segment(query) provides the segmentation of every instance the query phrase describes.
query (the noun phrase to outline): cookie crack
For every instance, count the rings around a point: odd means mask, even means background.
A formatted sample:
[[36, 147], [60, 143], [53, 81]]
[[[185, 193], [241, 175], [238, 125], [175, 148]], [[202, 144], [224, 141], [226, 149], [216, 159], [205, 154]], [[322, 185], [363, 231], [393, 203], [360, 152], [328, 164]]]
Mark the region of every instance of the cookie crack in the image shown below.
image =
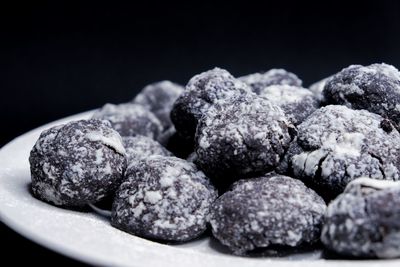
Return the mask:
[[383, 178], [386, 179], [386, 177], [383, 167], [384, 163], [382, 159], [378, 156], [371, 152], [368, 152], [369, 155], [373, 158], [377, 160], [378, 160], [379, 164], [378, 163], [378, 167], [381, 173]]

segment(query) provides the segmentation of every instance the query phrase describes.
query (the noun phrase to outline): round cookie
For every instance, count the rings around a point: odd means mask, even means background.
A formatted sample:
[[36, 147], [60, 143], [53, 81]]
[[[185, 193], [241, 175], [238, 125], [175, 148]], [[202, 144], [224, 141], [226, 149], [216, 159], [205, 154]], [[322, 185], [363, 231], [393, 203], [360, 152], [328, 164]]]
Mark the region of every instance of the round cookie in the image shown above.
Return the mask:
[[324, 96], [327, 104], [336, 104], [345, 105], [350, 108], [355, 109], [364, 109], [390, 119], [394, 121], [396, 126], [400, 131], [400, 73], [394, 66], [383, 64], [373, 64], [368, 66], [352, 65], [344, 69], [332, 77], [326, 84], [323, 91]]
[[247, 85], [233, 77], [230, 73], [225, 70], [217, 68], [204, 72], [193, 77], [188, 83], [185, 90], [175, 102], [171, 112], [171, 119], [175, 126], [176, 130], [182, 138], [193, 140], [198, 121], [207, 109], [213, 104], [219, 100], [225, 99], [236, 94], [246, 94], [251, 92]]
[[293, 73], [287, 71], [283, 69], [272, 69], [266, 72], [250, 74], [245, 76], [239, 77], [238, 79], [250, 86], [253, 91], [257, 94], [264, 88], [273, 85], [290, 85], [300, 87], [302, 86], [302, 81]]
[[217, 196], [217, 192], [203, 173], [197, 169], [195, 165], [179, 158], [154, 155], [133, 166], [129, 166], [126, 173], [126, 179], [121, 185], [116, 194], [113, 205], [111, 223], [115, 227], [138, 236], [165, 241], [186, 241], [197, 237], [205, 231], [209, 213], [210, 206]]
[[297, 137], [290, 147], [285, 158], [289, 172], [293, 172], [294, 177], [299, 178], [316, 190], [326, 199], [336, 196], [343, 191], [346, 185], [351, 181], [362, 176], [383, 180], [400, 180], [400, 134], [389, 121], [376, 114], [363, 110], [353, 110], [343, 106], [331, 105], [322, 108], [314, 112], [297, 128], [298, 132]]
[[356, 257], [371, 258], [391, 258], [400, 257], [400, 182], [375, 180], [367, 178], [359, 178], [348, 184], [345, 191], [329, 204], [326, 215], [321, 237], [322, 243], [329, 249], [343, 255]]
[[220, 196], [212, 206], [210, 214], [210, 221], [213, 235], [223, 244], [236, 254], [241, 254], [259, 248], [264, 248], [271, 245], [288, 246], [293, 247], [305, 244], [311, 244], [318, 241], [323, 217], [326, 209], [326, 205], [322, 198], [313, 191], [305, 186], [301, 181], [285, 176], [270, 173], [257, 178], [241, 180], [234, 184], [231, 190]]
[[226, 179], [229, 177], [235, 179], [235, 176], [250, 176], [264, 173], [274, 169], [279, 163], [290, 143], [292, 139], [292, 135], [293, 126], [280, 108], [269, 101], [254, 94], [249, 94], [245, 96], [233, 97], [224, 101], [220, 101], [209, 108], [201, 119], [198, 126], [196, 135], [195, 146], [197, 155], [196, 164], [210, 177], [221, 179]]
[[281, 107], [286, 114], [288, 118], [293, 124], [297, 125], [302, 122], [319, 107], [319, 102], [312, 92], [309, 90], [301, 87], [286, 85], [274, 85], [263, 88], [259, 92], [259, 96], [264, 98]]
[[143, 88], [139, 94], [134, 98], [132, 102], [144, 106], [155, 114], [161, 122], [164, 128], [167, 129], [172, 126], [170, 115], [171, 110], [174, 103], [179, 96], [179, 95], [183, 93], [184, 89], [181, 85], [167, 81], [161, 81], [150, 84]]
[[112, 129], [109, 122], [98, 120], [81, 120], [54, 127], [44, 131], [40, 136], [32, 150], [29, 159], [31, 171], [32, 191], [35, 197], [58, 206], [81, 206], [99, 201], [113, 192], [118, 186], [122, 179], [126, 166], [125, 152], [120, 135]]
[[123, 142], [126, 152], [126, 156], [128, 165], [133, 162], [137, 162], [148, 157], [152, 155], [172, 156], [172, 153], [170, 152], [159, 143], [157, 141], [145, 136], [138, 135], [134, 136], [122, 137]]
[[94, 113], [92, 118], [106, 120], [110, 121], [111, 124], [114, 129], [119, 132], [121, 136], [130, 136], [141, 135], [149, 137], [156, 140], [160, 135], [162, 133], [163, 129], [162, 125], [158, 118], [150, 111], [141, 105], [128, 103], [118, 104], [120, 105], [108, 104], [105, 105]]

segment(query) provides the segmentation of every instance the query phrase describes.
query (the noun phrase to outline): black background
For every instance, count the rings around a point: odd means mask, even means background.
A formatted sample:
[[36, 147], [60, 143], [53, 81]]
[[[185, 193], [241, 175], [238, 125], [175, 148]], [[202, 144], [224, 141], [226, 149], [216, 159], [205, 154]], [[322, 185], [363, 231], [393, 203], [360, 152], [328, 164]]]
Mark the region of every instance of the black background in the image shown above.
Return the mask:
[[[151, 1], [145, 3], [116, 4], [112, 2], [88, 2], [32, 1], [28, 3], [14, 1], [12, 6], [0, 6], [0, 112], [1, 116], [0, 147], [16, 136], [40, 125], [59, 118], [98, 107], [107, 102], [117, 103], [130, 100], [142, 87], [151, 82], [166, 79], [185, 84], [192, 75], [216, 66], [227, 69], [236, 76], [277, 67], [286, 68], [302, 78], [306, 86], [351, 64], [365, 64], [384, 62], [400, 67], [400, 1], [359, 1], [311, 2], [265, 1], [263, 5], [246, 1], [238, 3], [227, 2], [218, 4], [199, 1], [176, 5]], [[2, 244], [8, 244], [2, 254], [17, 263], [29, 259], [32, 264], [59, 263], [69, 264], [73, 262], [27, 241], [0, 225]], [[19, 251], [24, 257], [13, 258], [12, 251]]]

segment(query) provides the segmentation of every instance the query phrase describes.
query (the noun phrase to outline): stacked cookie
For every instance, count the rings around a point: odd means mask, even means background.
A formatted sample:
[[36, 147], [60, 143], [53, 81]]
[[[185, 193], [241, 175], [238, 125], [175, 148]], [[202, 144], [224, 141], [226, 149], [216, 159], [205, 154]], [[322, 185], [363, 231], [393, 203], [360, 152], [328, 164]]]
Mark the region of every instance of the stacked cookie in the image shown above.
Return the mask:
[[325, 247], [341, 254], [359, 257], [400, 257], [400, 213], [396, 206], [400, 200], [400, 187], [396, 181], [400, 179], [400, 72], [392, 66], [384, 64], [374, 64], [369, 66], [353, 65], [307, 89], [302, 87], [302, 81], [294, 74], [281, 69], [277, 69], [236, 78], [226, 70], [215, 68], [194, 76], [184, 87], [168, 81], [158, 82], [145, 87], [131, 102], [117, 105], [108, 104], [96, 111], [91, 120], [73, 122], [52, 128], [42, 133], [31, 153], [32, 190], [35, 196], [52, 204], [67, 207], [79, 207], [99, 202], [108, 197], [112, 199], [111, 224], [115, 227], [138, 236], [163, 241], [187, 241], [198, 237], [210, 226], [214, 237], [236, 254], [243, 254], [256, 249], [274, 246], [293, 247], [323, 243]]

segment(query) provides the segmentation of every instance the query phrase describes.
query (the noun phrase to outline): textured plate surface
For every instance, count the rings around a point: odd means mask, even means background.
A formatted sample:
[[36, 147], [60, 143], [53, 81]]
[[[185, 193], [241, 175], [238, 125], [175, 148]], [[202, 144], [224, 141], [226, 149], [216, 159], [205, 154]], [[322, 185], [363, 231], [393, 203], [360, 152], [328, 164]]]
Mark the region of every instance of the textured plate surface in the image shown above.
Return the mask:
[[361, 261], [353, 260], [334, 260], [324, 259], [322, 250], [300, 251], [293, 251], [279, 255], [271, 251], [267, 253], [270, 257], [242, 257], [232, 256], [214, 240], [206, 237], [185, 244], [175, 245], [166, 245], [150, 241], [130, 235], [111, 227], [107, 219], [92, 212], [83, 212], [66, 210], [49, 205], [33, 198], [29, 191], [30, 177], [28, 158], [30, 150], [39, 136], [42, 130], [54, 125], [77, 119], [84, 119], [90, 117], [91, 112], [86, 112], [51, 123], [31, 131], [15, 139], [0, 150], [0, 219], [7, 225], [24, 236], [52, 250], [90, 264], [106, 266], [159, 266], [168, 267], [189, 266], [193, 267], [202, 266], [216, 266], [220, 267], [251, 266], [296, 266], [343, 266], [400, 266], [400, 260], [365, 260]]

